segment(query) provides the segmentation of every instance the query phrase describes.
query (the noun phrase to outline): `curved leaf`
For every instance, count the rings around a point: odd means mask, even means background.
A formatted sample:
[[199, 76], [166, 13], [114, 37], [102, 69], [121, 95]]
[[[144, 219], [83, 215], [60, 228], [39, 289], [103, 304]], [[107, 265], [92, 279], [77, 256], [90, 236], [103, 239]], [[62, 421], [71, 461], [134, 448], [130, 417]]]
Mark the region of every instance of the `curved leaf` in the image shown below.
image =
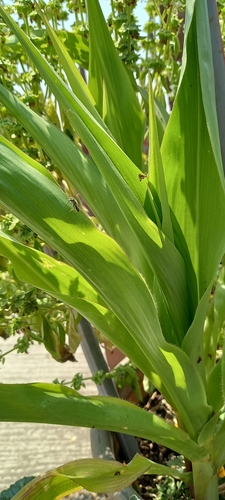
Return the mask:
[[[64, 43], [61, 42], [59, 37], [52, 28], [43, 12], [41, 10], [37, 4], [36, 8], [41, 17], [50, 38], [57, 54], [60, 62], [66, 74], [71, 87], [74, 93], [80, 100], [93, 116], [96, 120], [100, 122], [103, 127], [104, 123], [100, 118], [94, 106], [94, 99], [91, 94], [84, 80], [65, 47]], [[76, 35], [72, 33], [65, 32], [65, 37], [72, 36], [76, 37]]]
[[0, 421], [15, 421], [49, 423], [61, 425], [73, 425], [85, 427], [91, 427], [134, 435], [160, 443], [184, 455], [192, 461], [208, 458], [208, 452], [191, 439], [186, 432], [170, 424], [163, 419], [132, 404], [118, 398], [94, 396], [82, 396], [74, 390], [64, 386], [51, 384], [0, 384], [0, 396], [1, 400], [0, 415]]
[[[138, 169], [112, 139], [85, 109], [64, 83], [41, 56], [26, 36], [0, 6], [0, 12], [7, 23], [15, 33], [29, 55], [41, 73], [63, 107], [72, 124], [78, 131], [109, 186], [117, 203], [122, 211], [133, 234], [133, 251], [139, 264], [138, 268], [152, 289], [152, 273], [155, 273], [161, 287], [171, 315], [178, 340], [189, 326], [189, 304], [184, 273], [184, 264], [179, 253], [173, 245], [165, 238], [162, 245], [162, 238], [158, 232], [158, 228], [149, 219], [139, 201], [143, 191], [138, 176]], [[118, 171], [122, 173], [124, 179], [119, 175]]]
[[[82, 213], [71, 209], [71, 205], [62, 191], [38, 171], [27, 166], [25, 162], [3, 144], [1, 150], [1, 157], [0, 198], [5, 206], [10, 209], [54, 247], [91, 284], [129, 332], [145, 356], [149, 358], [150, 365], [149, 370], [158, 374], [183, 422], [192, 437], [196, 437], [196, 433], [202, 427], [209, 417], [210, 409], [207, 405], [204, 388], [195, 366], [181, 350], [165, 342], [160, 326], [156, 307], [151, 294], [142, 276], [135, 270], [130, 261], [117, 244], [105, 234], [96, 229], [89, 219]], [[147, 376], [153, 380], [150, 373], [146, 372]]]
[[[222, 408], [224, 403], [224, 399], [222, 385], [221, 381], [222, 381], [222, 365], [221, 361], [219, 361], [211, 372], [208, 379], [206, 389], [207, 395], [207, 399], [210, 405], [212, 405], [213, 409], [215, 413], [219, 412], [221, 408]], [[217, 388], [217, 390], [214, 389]]]
[[35, 479], [21, 490], [12, 500], [38, 500], [41, 495], [42, 500], [52, 500], [53, 497], [58, 499], [64, 496], [79, 490], [82, 486], [91, 491], [98, 492], [103, 491], [107, 493], [119, 491], [133, 483], [140, 475], [146, 472], [149, 474], [162, 474], [176, 477], [187, 482], [191, 482], [191, 473], [181, 473], [175, 469], [170, 468], [153, 462], [140, 455], [136, 455], [132, 461], [126, 465], [119, 462], [99, 459], [84, 459], [73, 461], [46, 473]]
[[25, 161], [31, 166], [36, 169], [42, 174], [57, 185], [57, 182], [46, 168], [41, 165], [43, 164], [41, 164], [30, 157], [10, 142], [4, 137], [0, 134], [0, 143], [4, 144], [5, 145], [12, 150]]
[[[212, 45], [210, 33], [210, 26], [212, 21], [209, 17], [207, 2], [206, 0], [196, 0], [196, 24], [197, 28], [196, 32], [197, 38], [198, 52], [199, 70], [201, 85], [203, 104], [206, 118], [206, 122], [214, 156], [223, 189], [225, 189], [224, 172], [222, 161], [220, 140], [219, 136], [218, 119], [217, 113], [220, 113], [216, 106], [215, 86], [214, 68], [213, 64]], [[223, 61], [223, 65], [220, 69], [220, 73], [217, 78], [224, 86], [224, 58]], [[214, 25], [213, 39], [219, 33], [220, 37], [219, 23]], [[210, 82], [210, 84], [206, 86], [205, 82]], [[217, 48], [218, 52], [217, 57], [221, 57]], [[220, 53], [222, 50], [222, 42], [221, 44]], [[214, 16], [216, 16], [217, 12], [214, 12]], [[215, 32], [215, 28], [216, 26], [217, 32]], [[214, 56], [216, 55], [216, 50]]]
[[[224, 239], [220, 237], [225, 231], [225, 219], [223, 215], [225, 211], [225, 197], [224, 188], [215, 159], [208, 130], [209, 125], [210, 113], [205, 114], [202, 85], [205, 87], [204, 92], [208, 92], [214, 77], [201, 80], [201, 70], [199, 64], [208, 65], [207, 61], [199, 62], [195, 14], [187, 38], [187, 64], [174, 106], [164, 137], [162, 145], [162, 154], [169, 201], [176, 223], [176, 244], [184, 258], [187, 267], [188, 283], [192, 300], [193, 314], [199, 301], [212, 281], [216, 273], [218, 265], [225, 250]], [[205, 58], [208, 58], [208, 49], [204, 51]], [[213, 127], [213, 120], [209, 126]]]
[[[89, 87], [95, 99], [100, 115], [105, 114], [105, 121], [119, 145], [124, 151], [141, 170], [142, 164], [142, 144], [144, 135], [145, 119], [140, 104], [133, 88], [127, 72], [116, 50], [100, 7], [98, 0], [88, 0], [87, 2], [90, 37], [89, 81]], [[104, 91], [107, 105], [104, 110], [103, 99]]]
[[[153, 374], [148, 357], [140, 350], [137, 344], [123, 325], [111, 310], [107, 306], [98, 294], [74, 268], [47, 255], [38, 251], [21, 244], [9, 236], [0, 231], [0, 254], [9, 258], [12, 263], [17, 277], [22, 280], [44, 290], [68, 305], [75, 308], [78, 312], [86, 318], [98, 329], [102, 332], [115, 344], [139, 367], [152, 378]], [[154, 374], [154, 378], [157, 387], [165, 390], [161, 384], [156, 374]]]
[[169, 238], [172, 243], [174, 243], [174, 239], [170, 213], [164, 175], [162, 160], [159, 143], [154, 102], [152, 84], [149, 74], [149, 118], [150, 122], [149, 133], [149, 142], [150, 146], [149, 159], [149, 178], [150, 186], [155, 188], [158, 192], [161, 205], [162, 215], [162, 230], [165, 235]]

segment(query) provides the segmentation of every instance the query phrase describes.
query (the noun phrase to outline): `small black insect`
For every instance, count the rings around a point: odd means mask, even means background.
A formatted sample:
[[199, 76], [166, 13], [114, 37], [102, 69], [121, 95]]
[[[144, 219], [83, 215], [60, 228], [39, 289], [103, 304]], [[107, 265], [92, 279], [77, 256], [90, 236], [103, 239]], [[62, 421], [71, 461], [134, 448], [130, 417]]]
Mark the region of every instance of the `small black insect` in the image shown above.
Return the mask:
[[74, 208], [75, 208], [78, 213], [80, 210], [78, 202], [74, 197], [69, 197], [69, 201], [70, 201], [73, 207]]
[[114, 476], [121, 475], [120, 471], [116, 471], [114, 474]]
[[142, 181], [142, 180], [147, 178], [148, 176], [148, 174], [146, 173], [140, 173], [139, 175], [138, 173], [139, 180]]

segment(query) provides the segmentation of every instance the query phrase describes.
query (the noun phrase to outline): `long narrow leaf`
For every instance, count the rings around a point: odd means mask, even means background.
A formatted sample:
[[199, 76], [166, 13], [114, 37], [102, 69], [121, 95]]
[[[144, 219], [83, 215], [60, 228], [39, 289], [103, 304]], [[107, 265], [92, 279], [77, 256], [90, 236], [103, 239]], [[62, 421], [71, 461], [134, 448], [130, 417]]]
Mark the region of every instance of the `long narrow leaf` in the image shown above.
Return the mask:
[[[131, 235], [126, 233], [127, 224], [122, 213], [101, 173], [94, 162], [77, 147], [68, 137], [52, 124], [26, 106], [17, 98], [10, 93], [4, 86], [0, 85], [0, 99], [13, 115], [30, 133], [52, 159], [72, 185], [74, 185], [79, 193], [84, 199], [102, 225], [105, 231], [115, 239], [120, 245], [125, 246], [127, 252], [130, 247], [129, 242]], [[145, 190], [143, 185], [140, 185], [140, 193], [142, 202], [144, 203]], [[29, 163], [29, 157], [23, 153], [25, 162]], [[11, 145], [7, 142], [8, 147], [15, 147]], [[117, 220], [117, 225], [113, 222]], [[122, 227], [122, 231], [118, 228]], [[42, 169], [46, 172], [48, 170]], [[48, 140], [50, 136], [51, 140]]]
[[149, 377], [155, 381], [157, 387], [165, 393], [165, 389], [156, 374], [151, 373], [151, 368], [148, 357], [145, 356], [123, 325], [107, 306], [98, 294], [74, 268], [64, 263], [54, 259], [38, 251], [28, 247], [14, 240], [0, 231], [0, 254], [10, 259], [13, 265], [14, 271], [19, 279], [45, 291], [67, 304], [76, 309], [80, 314], [84, 316], [114, 344], [115, 344], [143, 371], [147, 373]]
[[[224, 399], [223, 390], [221, 382], [222, 378], [221, 367], [222, 369], [221, 362], [222, 361], [219, 361], [211, 372], [207, 382], [206, 393], [207, 391], [207, 399], [210, 405], [212, 405], [214, 412], [219, 412], [222, 407], [224, 403]], [[215, 392], [215, 388], [216, 386], [217, 390]]]
[[206, 458], [209, 453], [190, 439], [187, 433], [167, 422], [163, 419], [150, 412], [146, 412], [131, 403], [116, 398], [95, 396], [84, 397], [75, 391], [64, 386], [51, 384], [0, 384], [0, 391], [1, 404], [0, 409], [0, 421], [15, 421], [49, 423], [60, 425], [73, 425], [85, 427], [92, 427], [139, 436], [162, 444], [184, 455], [191, 460]]
[[225, 461], [225, 450], [223, 445], [224, 441], [225, 425], [225, 420], [222, 420], [219, 425], [219, 428], [214, 438], [215, 460], [217, 464], [217, 468], [218, 472], [223, 465]]
[[82, 487], [75, 483], [75, 481], [66, 475], [60, 474], [56, 470], [52, 470], [47, 472], [31, 481], [25, 486], [14, 496], [13, 495], [13, 500], [40, 500], [38, 499], [46, 500], [59, 499], [76, 492], [80, 491]]
[[95, 102], [89, 90], [89, 89], [69, 54], [64, 45], [54, 31], [48, 21], [43, 11], [37, 6], [38, 13], [40, 14], [53, 45], [59, 58], [59, 60], [67, 77], [72, 89], [74, 93], [94, 117], [98, 121], [104, 126], [104, 124], [94, 106]]
[[[31, 59], [36, 66], [63, 108], [71, 122], [79, 132], [83, 140], [89, 135], [86, 128], [79, 119], [79, 112], [76, 121], [76, 113], [80, 110], [82, 120], [83, 116], [82, 110], [85, 118], [87, 110], [76, 96], [48, 63], [12, 18], [6, 12], [0, 4], [0, 12], [6, 23], [13, 31]], [[104, 130], [94, 118], [86, 124], [92, 128], [89, 130], [96, 134], [96, 138], [111, 157], [113, 155], [112, 159], [117, 168], [121, 173], [132, 190], [140, 201], [143, 199], [143, 187], [138, 180], [139, 169], [135, 165], [127, 156], [116, 144], [106, 131], [103, 135]], [[97, 133], [100, 129], [100, 135]], [[87, 116], [92, 117], [87, 114]], [[80, 130], [76, 127], [78, 126]]]
[[103, 108], [102, 104], [103, 98], [103, 81], [106, 95], [107, 105], [105, 120], [114, 137], [119, 145], [140, 169], [142, 165], [142, 145], [143, 141], [145, 120], [140, 104], [133, 88], [127, 72], [116, 50], [100, 7], [98, 0], [87, 0], [90, 37], [89, 81], [89, 87], [97, 103], [100, 114], [102, 114]]
[[144, 457], [137, 455], [127, 466], [115, 461], [106, 461], [99, 459], [86, 459], [70, 462], [35, 479], [23, 488], [14, 498], [14, 500], [37, 499], [41, 496], [42, 500], [52, 500], [54, 497], [58, 499], [80, 489], [80, 485], [91, 491], [101, 492], [100, 491], [108, 492], [119, 491], [136, 480], [139, 475], [144, 473], [150, 464]]
[[[141, 184], [136, 176], [137, 168], [119, 148], [112, 139], [89, 114], [81, 104], [44, 60], [39, 53], [12, 19], [7, 16], [0, 6], [0, 11], [3, 17], [18, 37], [39, 70], [64, 108], [72, 124], [76, 127], [102, 173], [123, 213], [134, 232], [135, 242], [133, 249], [140, 263], [139, 270], [152, 287], [152, 272], [155, 273], [168, 305], [171, 315], [174, 328], [179, 341], [189, 325], [189, 309], [184, 272], [184, 266], [180, 255], [166, 238], [163, 243], [156, 227], [149, 219], [138, 201], [140, 189], [137, 187]], [[131, 191], [118, 173], [117, 168], [121, 171], [128, 183], [132, 187]], [[96, 139], [100, 146], [96, 148]], [[135, 177], [131, 174], [135, 170]], [[138, 200], [134, 195], [134, 192], [138, 196]], [[152, 270], [147, 272], [149, 266]], [[149, 240], [147, 245], [146, 238]]]
[[101, 459], [84, 459], [73, 461], [46, 473], [36, 478], [23, 488], [14, 498], [14, 500], [38, 500], [41, 495], [42, 500], [52, 500], [53, 497], [58, 499], [73, 492], [78, 491], [81, 487], [76, 485], [81, 485], [88, 490], [97, 492], [102, 491], [109, 493], [116, 491], [120, 491], [134, 482], [143, 473], [159, 474], [173, 476], [182, 480], [191, 482], [191, 473], [182, 473], [175, 469], [160, 464], [156, 464], [150, 460], [137, 454], [132, 461], [126, 465], [115, 461], [104, 461]]
[[[207, 0], [196, 0], [196, 27], [198, 50], [199, 69], [201, 85], [203, 104], [206, 117], [206, 122], [214, 156], [223, 189], [225, 189], [224, 170], [222, 162], [220, 140], [219, 136], [218, 119], [217, 115], [219, 111], [216, 106], [215, 85], [219, 84], [215, 81], [212, 48], [213, 35], [211, 42], [210, 30], [211, 20], [208, 13]], [[217, 75], [217, 80], [224, 83], [225, 70], [224, 59], [219, 78]], [[219, 28], [219, 23], [216, 24], [217, 32], [213, 34], [218, 36]], [[218, 101], [218, 107], [223, 104], [224, 109], [224, 103], [221, 98], [221, 105]], [[218, 51], [217, 58], [221, 56]], [[205, 85], [205, 82], [209, 82], [209, 85]], [[214, 51], [214, 58], [216, 57], [216, 53]]]
[[[122, 212], [102, 175], [93, 161], [81, 152], [73, 142], [69, 138], [53, 125], [35, 113], [18, 99], [10, 93], [7, 89], [0, 85], [0, 97], [6, 106], [11, 112], [24, 126], [28, 128], [31, 134], [55, 162], [72, 185], [74, 185], [102, 225], [104, 230], [117, 241], [131, 259], [137, 268], [141, 269], [142, 263], [139, 257], [134, 250], [134, 244], [131, 245], [133, 234]], [[150, 269], [145, 271], [150, 275]], [[28, 158], [25, 154], [26, 161], [29, 162]], [[144, 201], [144, 188], [143, 190], [143, 203]], [[8, 147], [12, 146], [7, 143]], [[50, 141], [47, 139], [51, 137]]]
[[[150, 307], [152, 310], [155, 326], [158, 322], [155, 307], [144, 281], [136, 271], [118, 245], [105, 234], [96, 229], [88, 218], [82, 213], [71, 209], [71, 204], [62, 191], [49, 180], [34, 169], [29, 168], [15, 153], [2, 144], [1, 149], [1, 165], [0, 198], [4, 206], [15, 213], [57, 249], [99, 292], [102, 298], [106, 298], [108, 304], [117, 297], [118, 304], [123, 302], [126, 295], [128, 303], [132, 297], [133, 305], [130, 312], [133, 318], [132, 322], [140, 324], [143, 296], [142, 291], [146, 296], [146, 307], [150, 314]], [[132, 275], [136, 277], [133, 283], [129, 282]], [[138, 289], [140, 285], [139, 306], [138, 304]], [[116, 279], [116, 269], [118, 265], [118, 275]], [[134, 321], [134, 308], [137, 316]], [[161, 336], [160, 328], [158, 323], [158, 332]], [[128, 297], [128, 290], [130, 290], [130, 299]], [[106, 283], [105, 275], [109, 276]], [[132, 290], [136, 290], [135, 297]], [[124, 323], [126, 317], [122, 315]], [[118, 306], [120, 310], [121, 317], [121, 306]]]
[[92, 324], [98, 329], [146, 374], [152, 381], [155, 386], [166, 396], [169, 402], [170, 397], [160, 378], [154, 370], [147, 355], [143, 352], [124, 326], [90, 285], [73, 267], [52, 258], [38, 251], [21, 244], [9, 236], [0, 231], [0, 254], [10, 259], [17, 277], [21, 280], [44, 290], [63, 302], [74, 308]]
[[[219, 262], [225, 250], [225, 245], [221, 235], [225, 230], [225, 220], [223, 216], [225, 209], [225, 201], [224, 190], [215, 160], [208, 131], [207, 121], [211, 117], [205, 115], [202, 98], [203, 93], [202, 86], [211, 86], [211, 78], [201, 83], [199, 69], [198, 52], [196, 34], [196, 20], [194, 15], [187, 39], [187, 62], [186, 67], [178, 94], [168, 126], [165, 133], [162, 148], [162, 154], [169, 200], [177, 225], [176, 244], [182, 253], [187, 264], [188, 281], [194, 309], [215, 276]], [[197, 280], [197, 290], [195, 280]]]
[[149, 178], [150, 186], [155, 188], [159, 196], [162, 212], [162, 230], [165, 235], [169, 238], [172, 243], [174, 243], [173, 229], [171, 220], [167, 194], [166, 189], [163, 167], [159, 143], [156, 120], [156, 117], [154, 109], [154, 101], [153, 96], [152, 83], [149, 74], [149, 116], [150, 120], [149, 137], [150, 148], [149, 159]]
[[0, 134], [0, 143], [4, 143], [7, 147], [11, 149], [25, 161], [34, 168], [35, 168], [39, 171], [49, 179], [56, 184], [58, 183], [56, 181], [53, 177], [48, 170], [35, 160], [27, 155], [22, 151], [14, 145], [11, 143], [4, 137]]
[[210, 283], [210, 284], [204, 295], [202, 297], [197, 307], [193, 321], [187, 333], [186, 334], [182, 344], [182, 348], [188, 355], [193, 361], [196, 364], [197, 368], [201, 374], [203, 381], [206, 382], [206, 372], [205, 368], [207, 364], [207, 362], [204, 358], [211, 355], [210, 352], [206, 352], [206, 347], [204, 353], [204, 346], [202, 341], [204, 334], [204, 329], [205, 319], [207, 314], [209, 301], [212, 285], [214, 283]]
[[38, 171], [28, 166], [12, 151], [4, 145], [1, 145], [1, 157], [0, 198], [4, 206], [10, 209], [54, 247], [92, 285], [129, 332], [141, 350], [149, 359], [150, 365], [160, 378], [191, 436], [195, 437], [198, 431], [208, 419], [210, 409], [207, 405], [203, 386], [196, 369], [187, 356], [179, 349], [165, 342], [163, 338], [155, 304], [143, 278], [137, 272], [119, 246], [110, 238], [96, 229], [83, 213], [71, 210], [69, 202], [60, 189]]

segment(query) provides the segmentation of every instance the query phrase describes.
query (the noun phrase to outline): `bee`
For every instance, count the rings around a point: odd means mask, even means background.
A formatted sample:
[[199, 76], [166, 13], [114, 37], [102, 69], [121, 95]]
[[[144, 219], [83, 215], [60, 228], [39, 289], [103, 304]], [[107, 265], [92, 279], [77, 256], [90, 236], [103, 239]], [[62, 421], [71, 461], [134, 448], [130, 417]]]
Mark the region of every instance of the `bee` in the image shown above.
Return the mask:
[[78, 202], [74, 197], [69, 197], [69, 200], [72, 205], [72, 207], [76, 209], [77, 212], [81, 211], [80, 210]]

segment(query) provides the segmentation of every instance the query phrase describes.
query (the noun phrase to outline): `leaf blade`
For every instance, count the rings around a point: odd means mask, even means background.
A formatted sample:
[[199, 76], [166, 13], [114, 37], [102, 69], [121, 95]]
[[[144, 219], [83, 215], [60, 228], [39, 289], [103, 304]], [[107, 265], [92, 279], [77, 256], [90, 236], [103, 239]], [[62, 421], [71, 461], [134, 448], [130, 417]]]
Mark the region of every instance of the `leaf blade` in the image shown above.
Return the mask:
[[[194, 312], [199, 301], [216, 274], [217, 267], [224, 252], [224, 243], [220, 237], [225, 229], [224, 219], [222, 215], [225, 209], [225, 202], [224, 189], [218, 171], [211, 145], [202, 98], [202, 85], [199, 74], [199, 64], [196, 34], [196, 19], [194, 14], [187, 38], [187, 61], [178, 93], [170, 120], [163, 139], [162, 150], [163, 163], [165, 167], [165, 173], [169, 203], [173, 212], [177, 232], [176, 237], [176, 243], [187, 264], [187, 271], [189, 278], [190, 296], [193, 300], [192, 308]], [[204, 83], [205, 87], [211, 86], [211, 80]], [[196, 123], [196, 128], [192, 127], [192, 123]], [[192, 106], [189, 105], [191, 99]]]
[[145, 119], [136, 95], [131, 83], [129, 77], [115, 48], [99, 4], [97, 0], [87, 1], [89, 22], [90, 38], [89, 87], [95, 97], [100, 113], [102, 112], [103, 88], [103, 81], [106, 94], [107, 107], [106, 118], [105, 120], [119, 145], [138, 167], [141, 168], [142, 162], [142, 145], [144, 133]]
[[[195, 367], [182, 351], [166, 343], [163, 337], [154, 300], [143, 278], [132, 265], [130, 260], [113, 240], [96, 229], [83, 213], [71, 210], [66, 197], [60, 189], [38, 171], [26, 165], [24, 161], [3, 144], [1, 150], [1, 160], [0, 195], [4, 205], [13, 211], [56, 249], [95, 289], [129, 332], [141, 350], [149, 359], [150, 365], [160, 378], [191, 436], [196, 436], [196, 432], [207, 421], [210, 410], [207, 404], [203, 386]], [[173, 368], [177, 370], [179, 385], [175, 381]], [[173, 354], [174, 366], [168, 358], [170, 350]], [[195, 388], [194, 395], [190, 381], [191, 379]], [[33, 199], [33, 191], [37, 195]], [[183, 390], [187, 383], [187, 391]]]
[[[49, 256], [21, 244], [11, 238], [0, 231], [0, 253], [10, 259], [17, 277], [23, 281], [29, 283], [38, 288], [40, 288], [77, 310], [80, 314], [87, 318], [93, 325], [103, 333], [125, 353], [128, 357], [133, 359], [134, 363], [152, 376], [149, 360], [139, 348], [137, 344], [132, 338], [129, 333], [118, 319], [107, 306], [95, 291], [74, 268]], [[161, 385], [157, 380], [157, 386]], [[154, 377], [158, 378], [155, 373]]]
[[154, 474], [167, 474], [191, 482], [191, 473], [181, 473], [174, 469], [153, 462], [140, 455], [136, 455], [131, 462], [126, 465], [119, 462], [99, 459], [83, 459], [73, 461], [46, 473], [35, 479], [22, 489], [14, 498], [14, 500], [37, 499], [41, 496], [43, 500], [51, 500], [53, 497], [58, 499], [70, 493], [77, 491], [83, 487], [76, 485], [82, 484], [87, 490], [96, 492], [103, 491], [108, 493], [116, 491], [120, 491], [134, 482], [138, 476], [146, 472]]
[[0, 384], [0, 391], [2, 403], [0, 409], [0, 421], [16, 421], [50, 423], [61, 425], [73, 425], [89, 427], [94, 426], [101, 429], [118, 431], [126, 434], [137, 435], [163, 444], [182, 453], [191, 460], [195, 459], [206, 458], [208, 454], [207, 450], [198, 446], [195, 442], [191, 440], [187, 433], [173, 426], [154, 414], [145, 412], [141, 409], [123, 400], [109, 397], [92, 396], [86, 397], [81, 395], [75, 391], [64, 386], [51, 384]]

